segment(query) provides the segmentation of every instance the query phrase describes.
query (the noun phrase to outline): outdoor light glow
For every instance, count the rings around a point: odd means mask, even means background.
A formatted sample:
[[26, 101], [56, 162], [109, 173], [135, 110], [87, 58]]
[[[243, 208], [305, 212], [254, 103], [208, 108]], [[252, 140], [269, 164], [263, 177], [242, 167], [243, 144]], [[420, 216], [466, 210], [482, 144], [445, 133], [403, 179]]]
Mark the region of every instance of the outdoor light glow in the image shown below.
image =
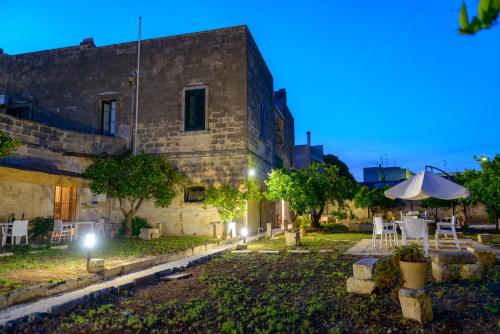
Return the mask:
[[484, 155], [481, 159], [481, 161], [486, 161], [487, 159], [486, 155], [485, 157]]
[[256, 175], [256, 173], [255, 169], [249, 169], [248, 174], [248, 175], [252, 177]]
[[85, 235], [84, 244], [85, 248], [90, 249], [92, 249], [95, 245], [95, 240], [96, 242], [95, 235], [96, 234], [90, 233]]
[[230, 234], [232, 236], [236, 236], [236, 226], [235, 222], [232, 222], [232, 221], [228, 223], [228, 234]]
[[245, 227], [244, 226], [241, 230], [241, 236], [243, 237], [247, 237], [248, 235], [248, 229]]

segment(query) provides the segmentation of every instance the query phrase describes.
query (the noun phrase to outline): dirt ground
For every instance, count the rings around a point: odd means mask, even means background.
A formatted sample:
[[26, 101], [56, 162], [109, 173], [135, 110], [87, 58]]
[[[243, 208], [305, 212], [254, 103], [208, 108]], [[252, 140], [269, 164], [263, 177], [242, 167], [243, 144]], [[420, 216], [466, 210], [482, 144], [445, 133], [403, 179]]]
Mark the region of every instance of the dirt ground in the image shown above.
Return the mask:
[[159, 280], [151, 285], [129, 291], [118, 296], [109, 296], [68, 313], [49, 317], [41, 321], [20, 327], [11, 332], [30, 333], [209, 333], [444, 333], [498, 333], [500, 316], [500, 271], [498, 266], [487, 271], [483, 279], [475, 282], [454, 281], [447, 283], [428, 283], [433, 305], [434, 321], [425, 325], [402, 319], [399, 303], [393, 300], [389, 291], [378, 291], [371, 296], [349, 295], [346, 290], [346, 280], [352, 273], [352, 264], [357, 258], [344, 256], [339, 249], [331, 253], [302, 255], [228, 254], [187, 270], [194, 275], [187, 279], [167, 282]]

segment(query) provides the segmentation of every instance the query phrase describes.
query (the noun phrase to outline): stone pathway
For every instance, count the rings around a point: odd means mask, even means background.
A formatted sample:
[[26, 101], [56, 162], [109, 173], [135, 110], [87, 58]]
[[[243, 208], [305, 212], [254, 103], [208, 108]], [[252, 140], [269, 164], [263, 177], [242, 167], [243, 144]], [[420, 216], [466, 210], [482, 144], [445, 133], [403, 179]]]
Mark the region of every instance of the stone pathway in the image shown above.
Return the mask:
[[[147, 269], [116, 277], [84, 288], [71, 291], [25, 304], [16, 305], [0, 311], [0, 328], [4, 326], [11, 321], [28, 321], [47, 313], [56, 313], [71, 309], [86, 302], [90, 299], [103, 295], [123, 291], [135, 286], [145, 284], [155, 279], [183, 269], [191, 265], [197, 264], [214, 256], [220, 253], [234, 248], [236, 244], [229, 244], [214, 249], [198, 255], [188, 257], [178, 260], [155, 266]], [[254, 238], [247, 238], [248, 241]]]

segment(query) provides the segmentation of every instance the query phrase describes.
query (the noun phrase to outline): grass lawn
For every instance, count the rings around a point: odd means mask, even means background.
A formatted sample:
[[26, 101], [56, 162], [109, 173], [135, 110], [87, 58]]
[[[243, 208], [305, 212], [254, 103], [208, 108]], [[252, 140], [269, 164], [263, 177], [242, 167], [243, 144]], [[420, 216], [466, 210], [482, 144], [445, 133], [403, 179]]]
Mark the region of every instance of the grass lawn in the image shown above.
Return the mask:
[[[9, 249], [15, 255], [8, 257], [0, 257], [0, 295], [15, 288], [82, 276], [86, 275], [86, 255], [79, 242], [70, 243], [70, 248], [64, 250], [50, 249], [46, 246], [38, 249], [20, 246]], [[106, 268], [112, 267], [141, 258], [162, 254], [167, 254], [197, 246], [206, 243], [215, 242], [213, 237], [185, 236], [183, 237], [165, 237], [149, 241], [137, 239], [126, 239], [108, 240], [97, 244], [92, 256], [105, 259]]]
[[[358, 258], [342, 255], [343, 251], [365, 235], [344, 233], [332, 234], [323, 234], [315, 232], [303, 238], [305, 247], [326, 247], [333, 252], [290, 255], [282, 252], [278, 255], [252, 253], [248, 254], [227, 253], [204, 264], [187, 269], [194, 275], [190, 278], [171, 282], [157, 281], [148, 286], [134, 289], [117, 296], [108, 296], [66, 313], [48, 317], [38, 322], [20, 326], [17, 331], [24, 333], [40, 332], [81, 333], [97, 332], [104, 333], [274, 333], [393, 333], [410, 332], [493, 333], [498, 331], [500, 296], [500, 272], [498, 266], [490, 268], [484, 279], [474, 282], [453, 281], [448, 283], [428, 283], [434, 310], [434, 321], [423, 326], [402, 319], [399, 303], [393, 300], [389, 291], [378, 291], [371, 296], [349, 295], [346, 290], [346, 280], [352, 273], [352, 264]], [[285, 246], [281, 237], [275, 240], [249, 244], [251, 248], [279, 249]], [[312, 245], [313, 240], [319, 242], [322, 246]]]

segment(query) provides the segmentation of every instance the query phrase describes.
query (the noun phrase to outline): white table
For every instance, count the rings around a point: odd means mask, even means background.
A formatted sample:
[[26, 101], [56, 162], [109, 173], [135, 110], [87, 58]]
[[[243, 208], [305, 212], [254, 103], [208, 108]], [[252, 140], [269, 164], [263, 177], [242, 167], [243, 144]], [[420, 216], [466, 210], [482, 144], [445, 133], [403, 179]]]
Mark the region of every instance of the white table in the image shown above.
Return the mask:
[[86, 221], [88, 222], [76, 222], [72, 223], [74, 226], [75, 233], [74, 238], [75, 239], [82, 237], [81, 230], [85, 231], [89, 231], [89, 229], [92, 233], [94, 230], [94, 228], [95, 222], [90, 222]]

